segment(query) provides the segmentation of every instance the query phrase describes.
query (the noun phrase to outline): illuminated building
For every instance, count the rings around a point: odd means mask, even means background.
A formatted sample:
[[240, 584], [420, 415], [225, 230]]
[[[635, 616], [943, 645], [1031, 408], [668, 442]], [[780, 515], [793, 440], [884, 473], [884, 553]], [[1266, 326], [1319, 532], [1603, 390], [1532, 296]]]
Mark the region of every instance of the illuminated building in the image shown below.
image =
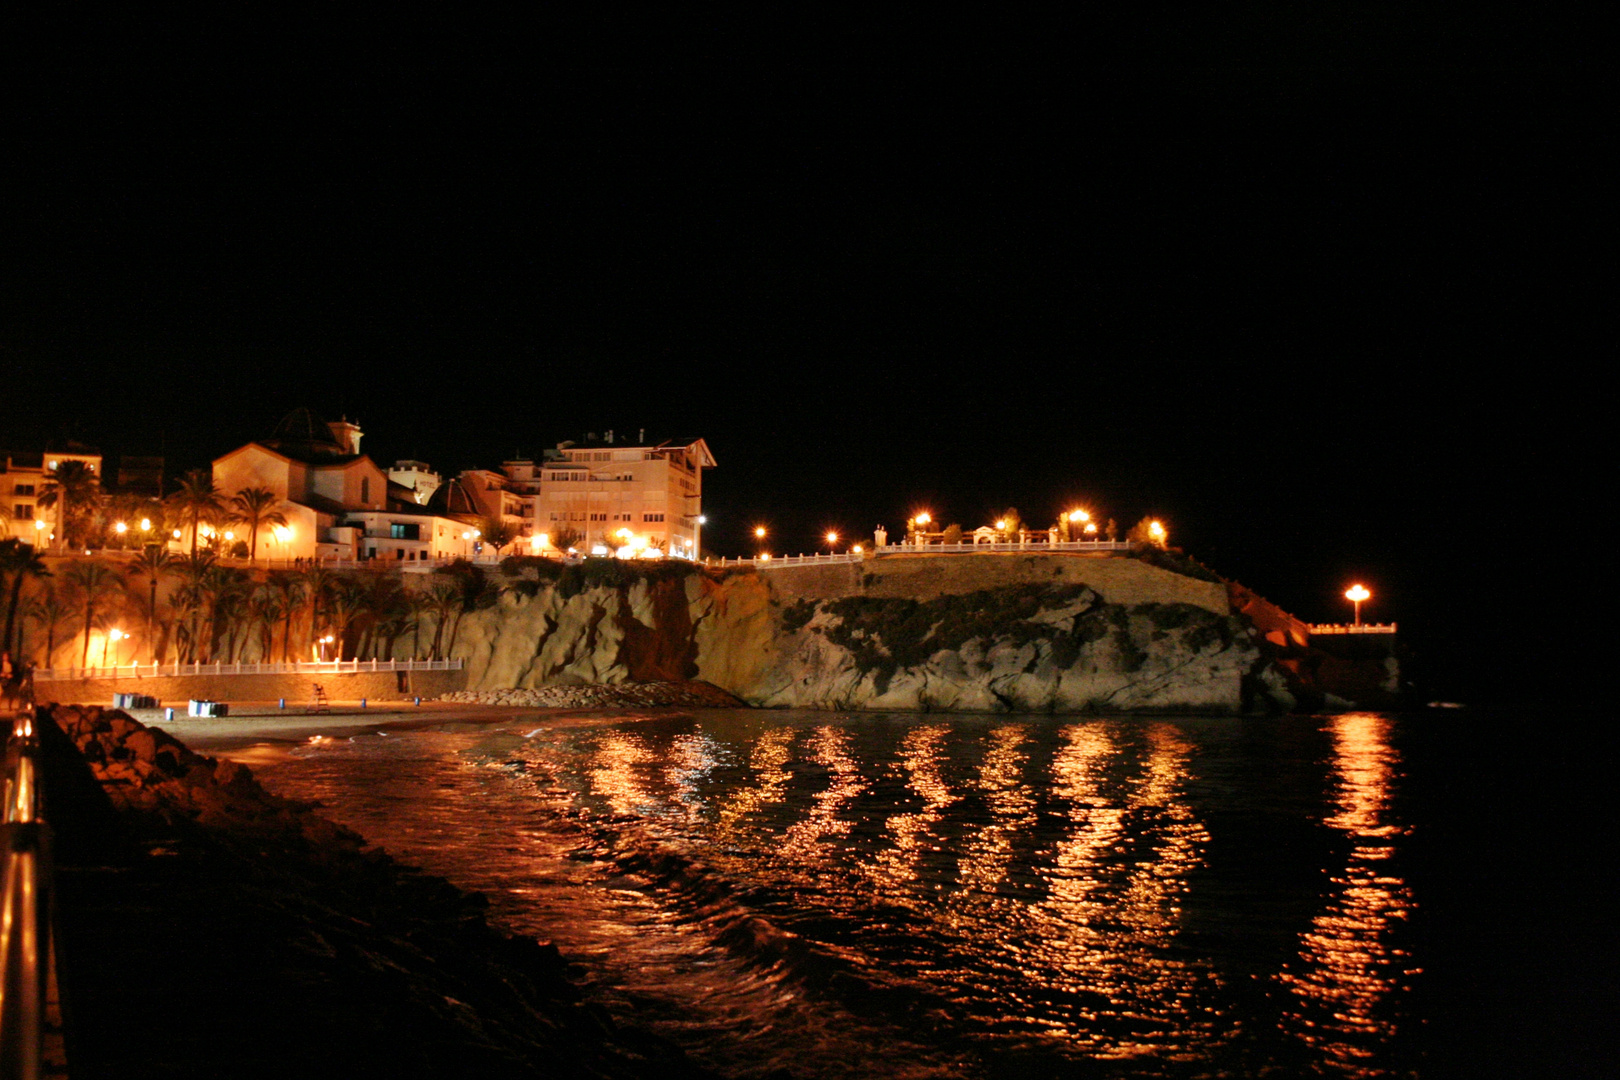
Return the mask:
[[567, 532], [577, 533], [589, 550], [655, 549], [672, 556], [695, 559], [700, 553], [702, 470], [717, 465], [703, 438], [683, 438], [651, 442], [640, 432], [636, 440], [616, 440], [613, 430], [598, 438], [595, 433], [578, 442], [566, 441], [545, 452], [543, 464], [533, 470], [535, 533], [554, 536]]

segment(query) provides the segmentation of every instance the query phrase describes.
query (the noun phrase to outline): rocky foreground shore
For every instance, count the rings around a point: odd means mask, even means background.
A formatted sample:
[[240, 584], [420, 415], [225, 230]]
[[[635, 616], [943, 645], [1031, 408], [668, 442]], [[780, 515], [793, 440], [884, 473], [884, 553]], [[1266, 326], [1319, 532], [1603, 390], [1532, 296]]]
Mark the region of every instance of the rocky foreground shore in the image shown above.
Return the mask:
[[504, 934], [484, 921], [485, 900], [365, 848], [362, 838], [298, 803], [267, 793], [244, 766], [197, 755], [171, 736], [112, 709], [52, 705], [38, 711], [46, 752], [46, 811], [57, 837], [61, 978], [68, 1017], [68, 1061], [74, 1077], [696, 1077], [708, 1075], [659, 1038], [617, 1025], [600, 1009], [583, 1001], [555, 947]]
[[552, 685], [530, 688], [514, 688], [451, 692], [441, 696], [440, 701], [455, 703], [554, 708], [625, 708], [671, 706], [698, 707], [740, 707], [746, 705], [739, 698], [705, 681], [575, 685]]

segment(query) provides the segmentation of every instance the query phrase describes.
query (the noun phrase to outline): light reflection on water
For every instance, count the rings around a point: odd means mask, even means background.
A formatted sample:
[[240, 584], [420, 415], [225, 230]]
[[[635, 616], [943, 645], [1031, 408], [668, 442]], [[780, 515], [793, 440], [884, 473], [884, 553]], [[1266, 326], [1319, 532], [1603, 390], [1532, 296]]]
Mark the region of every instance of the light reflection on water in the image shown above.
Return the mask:
[[1388, 1000], [1409, 986], [1411, 977], [1418, 973], [1406, 951], [1391, 945], [1392, 924], [1407, 920], [1415, 905], [1409, 888], [1387, 867], [1405, 830], [1390, 817], [1391, 786], [1399, 759], [1388, 743], [1388, 719], [1377, 714], [1354, 713], [1337, 716], [1329, 723], [1333, 736], [1337, 810], [1325, 823], [1349, 836], [1354, 844], [1342, 869], [1332, 877], [1333, 893], [1301, 937], [1298, 959], [1277, 976], [1296, 998], [1284, 1014], [1284, 1027], [1323, 1056], [1324, 1063], [1348, 1076], [1379, 1075], [1375, 1063], [1385, 1042], [1394, 1034], [1398, 1005]]
[[[264, 777], [277, 791], [326, 803], [332, 815], [405, 858], [493, 896], [493, 911], [515, 929], [552, 939], [586, 965], [589, 988], [615, 1010], [672, 1035], [728, 1076], [918, 1076], [1045, 1075], [1086, 1075], [1387, 1074], [1402, 1030], [1397, 1001], [1416, 973], [1399, 926], [1415, 904], [1398, 872], [1397, 763], [1387, 718], [1368, 714], [1292, 721], [979, 718], [708, 710], [618, 723], [513, 724], [306, 748]], [[1348, 857], [1327, 841], [1310, 852], [1333, 882], [1316, 907], [1226, 854], [1266, 843], [1276, 813], [1319, 822], [1353, 842]], [[1297, 942], [1286, 962], [1257, 945], [1211, 948], [1207, 928], [1239, 911], [1270, 920], [1253, 939]], [[1256, 907], [1230, 900], [1274, 889], [1279, 900]]]

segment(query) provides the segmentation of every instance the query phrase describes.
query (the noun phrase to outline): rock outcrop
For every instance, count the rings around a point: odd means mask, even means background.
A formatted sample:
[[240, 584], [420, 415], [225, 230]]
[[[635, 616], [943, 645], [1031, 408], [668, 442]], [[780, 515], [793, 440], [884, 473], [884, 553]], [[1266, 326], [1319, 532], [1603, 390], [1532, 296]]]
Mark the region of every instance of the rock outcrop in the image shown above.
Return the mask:
[[948, 558], [892, 556], [851, 565], [718, 573], [671, 562], [646, 570], [617, 564], [552, 571], [516, 567], [487, 607], [462, 616], [454, 653], [467, 660], [469, 692], [579, 685], [701, 680], [758, 706], [957, 711], [1239, 711], [1256, 686], [1261, 657], [1252, 626], [1231, 610], [1221, 583], [1133, 558], [986, 555]]

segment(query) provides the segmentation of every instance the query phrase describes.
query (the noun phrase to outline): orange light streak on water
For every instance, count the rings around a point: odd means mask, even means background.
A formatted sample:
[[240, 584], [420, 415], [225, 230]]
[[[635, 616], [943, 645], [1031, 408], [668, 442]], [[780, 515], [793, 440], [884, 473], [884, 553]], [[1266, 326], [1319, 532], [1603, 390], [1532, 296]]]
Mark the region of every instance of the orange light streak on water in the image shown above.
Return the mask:
[[1384, 1074], [1366, 1065], [1396, 1032], [1385, 998], [1409, 988], [1415, 974], [1405, 953], [1385, 943], [1392, 923], [1408, 918], [1415, 904], [1407, 885], [1383, 867], [1392, 854], [1394, 839], [1407, 831], [1389, 818], [1389, 801], [1399, 759], [1388, 743], [1389, 720], [1376, 714], [1350, 713], [1333, 718], [1331, 726], [1335, 749], [1334, 768], [1338, 778], [1337, 811], [1325, 823], [1347, 834], [1356, 842], [1342, 871], [1331, 877], [1335, 889], [1301, 940], [1297, 961], [1276, 976], [1293, 996], [1292, 1006], [1285, 1009], [1281, 1025], [1322, 1055], [1324, 1062], [1347, 1076], [1361, 1078]]
[[910, 789], [923, 799], [923, 806], [918, 812], [893, 814], [885, 826], [892, 835], [892, 845], [877, 851], [867, 871], [881, 883], [902, 891], [914, 886], [918, 877], [918, 862], [940, 846], [929, 841], [929, 832], [940, 820], [943, 810], [959, 798], [945, 783], [940, 770], [944, 742], [952, 729], [944, 725], [928, 725], [910, 730], [902, 743], [900, 758]]
[[1073, 829], [1056, 850], [1048, 900], [1030, 909], [1036, 932], [1027, 938], [1040, 943], [1027, 957], [1030, 977], [1074, 998], [1068, 1018], [1049, 1017], [1049, 1035], [1086, 1048], [1096, 1057], [1116, 1060], [1156, 1056], [1168, 1060], [1189, 1059], [1204, 1053], [1223, 1036], [1221, 1016], [1204, 1004], [1219, 982], [1204, 962], [1178, 957], [1173, 947], [1189, 873], [1200, 865], [1207, 833], [1183, 798], [1190, 748], [1169, 725], [1155, 724], [1146, 731], [1148, 746], [1141, 775], [1131, 778], [1118, 774], [1125, 761], [1114, 734], [1100, 724], [1070, 727], [1052, 766], [1054, 791], [1072, 804]]
[[867, 787], [857, 764], [849, 752], [848, 737], [841, 729], [823, 725], [816, 729], [809, 741], [810, 760], [828, 770], [830, 784], [816, 796], [806, 817], [793, 824], [782, 837], [781, 851], [797, 857], [815, 856], [819, 846], [833, 838], [848, 835], [853, 822], [840, 816], [840, 811]]

